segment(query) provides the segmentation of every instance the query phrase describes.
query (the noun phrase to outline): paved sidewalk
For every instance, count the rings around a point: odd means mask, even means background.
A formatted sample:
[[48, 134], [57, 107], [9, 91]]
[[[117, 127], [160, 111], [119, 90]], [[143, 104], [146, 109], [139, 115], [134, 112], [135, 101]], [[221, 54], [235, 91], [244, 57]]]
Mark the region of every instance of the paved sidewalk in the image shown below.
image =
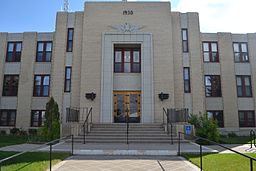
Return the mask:
[[160, 171], [164, 170], [179, 171], [199, 171], [199, 168], [195, 166], [181, 157], [173, 156], [74, 156], [66, 160], [53, 167], [53, 171], [68, 171], [72, 170], [77, 171]]
[[[106, 143], [102, 144], [98, 143], [89, 144], [74, 143], [74, 154], [77, 155], [177, 155], [178, 144], [174, 144], [162, 143], [159, 144], [155, 143], [150, 143], [146, 144], [142, 143], [133, 143], [129, 144], [119, 143], [114, 144], [112, 143]], [[49, 151], [49, 146], [44, 146], [32, 144], [19, 144], [21, 145], [16, 145], [0, 148], [0, 151], [24, 151], [39, 148], [41, 149], [36, 151]], [[182, 152], [199, 153], [199, 145], [192, 143], [181, 143], [180, 148]], [[58, 151], [71, 152], [71, 143], [60, 142], [52, 147], [53, 151]], [[213, 150], [207, 147], [203, 147], [203, 152], [209, 153], [210, 152], [218, 152], [215, 150]]]

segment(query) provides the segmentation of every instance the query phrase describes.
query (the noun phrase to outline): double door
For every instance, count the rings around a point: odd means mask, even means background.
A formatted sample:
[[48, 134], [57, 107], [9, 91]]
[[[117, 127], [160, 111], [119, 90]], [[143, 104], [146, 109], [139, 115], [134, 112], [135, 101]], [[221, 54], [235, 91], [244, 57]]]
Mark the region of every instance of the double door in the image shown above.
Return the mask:
[[114, 121], [115, 123], [130, 122], [138, 123], [140, 122], [141, 114], [141, 107], [140, 100], [141, 92], [139, 91], [115, 91], [113, 92], [114, 106], [114, 112], [113, 110]]

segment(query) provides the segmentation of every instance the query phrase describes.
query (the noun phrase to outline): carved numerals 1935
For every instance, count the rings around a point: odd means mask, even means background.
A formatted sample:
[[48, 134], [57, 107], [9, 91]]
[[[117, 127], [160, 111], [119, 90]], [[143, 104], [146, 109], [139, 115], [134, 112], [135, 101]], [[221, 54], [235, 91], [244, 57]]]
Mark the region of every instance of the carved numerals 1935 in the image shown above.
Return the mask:
[[123, 13], [123, 15], [133, 15], [133, 10], [124, 10]]

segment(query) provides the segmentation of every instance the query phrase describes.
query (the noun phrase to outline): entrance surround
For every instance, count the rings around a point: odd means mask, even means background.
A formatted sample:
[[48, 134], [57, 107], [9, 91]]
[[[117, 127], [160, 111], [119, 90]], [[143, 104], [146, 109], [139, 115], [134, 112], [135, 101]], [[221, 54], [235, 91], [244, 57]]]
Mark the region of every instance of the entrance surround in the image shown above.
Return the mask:
[[152, 33], [131, 32], [114, 32], [102, 33], [102, 58], [101, 81], [101, 104], [100, 123], [114, 123], [113, 116], [113, 76], [114, 72], [113, 70], [114, 44], [141, 44], [141, 113], [141, 123], [154, 123], [154, 98], [153, 89], [154, 91], [153, 82], [153, 56], [152, 37]]

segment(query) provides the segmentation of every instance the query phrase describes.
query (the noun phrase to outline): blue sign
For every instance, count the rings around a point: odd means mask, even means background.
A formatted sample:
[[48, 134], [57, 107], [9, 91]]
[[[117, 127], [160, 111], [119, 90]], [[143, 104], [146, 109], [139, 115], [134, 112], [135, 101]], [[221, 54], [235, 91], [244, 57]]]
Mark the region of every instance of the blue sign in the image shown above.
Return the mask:
[[192, 125], [184, 125], [185, 134], [187, 135], [191, 135], [192, 133]]

